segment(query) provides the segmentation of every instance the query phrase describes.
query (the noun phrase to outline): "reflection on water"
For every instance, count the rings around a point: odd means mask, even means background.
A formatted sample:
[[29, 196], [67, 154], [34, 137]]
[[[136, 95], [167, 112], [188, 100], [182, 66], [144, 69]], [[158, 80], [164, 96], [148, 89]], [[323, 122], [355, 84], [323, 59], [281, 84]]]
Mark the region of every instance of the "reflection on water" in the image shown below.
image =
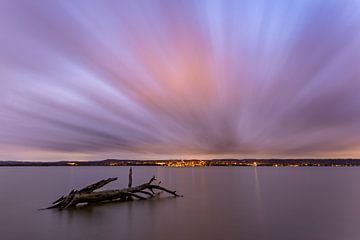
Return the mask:
[[0, 227], [1, 239], [117, 239], [302, 239], [341, 239], [351, 240], [360, 239], [360, 209], [357, 205], [360, 201], [360, 188], [357, 184], [360, 180], [360, 168], [302, 168], [236, 167], [176, 168], [150, 167], [134, 167], [134, 184], [139, 184], [148, 180], [151, 176], [156, 175], [163, 185], [184, 194], [184, 198], [164, 197], [156, 200], [112, 203], [101, 205], [83, 206], [75, 210], [64, 211], [50, 210], [37, 211], [37, 209], [45, 207], [54, 200], [74, 188], [78, 188], [103, 178], [112, 177], [119, 177], [118, 181], [112, 183], [106, 188], [121, 188], [127, 185], [127, 167], [50, 167], [44, 168], [29, 167], [25, 168], [0, 168]]
[[254, 182], [255, 188], [255, 194], [256, 206], [257, 212], [256, 210], [257, 218], [258, 218], [257, 221], [262, 224], [264, 219], [263, 218], [263, 204], [261, 195], [260, 182], [259, 183], [258, 169], [260, 168], [254, 167], [254, 178], [255, 184]]

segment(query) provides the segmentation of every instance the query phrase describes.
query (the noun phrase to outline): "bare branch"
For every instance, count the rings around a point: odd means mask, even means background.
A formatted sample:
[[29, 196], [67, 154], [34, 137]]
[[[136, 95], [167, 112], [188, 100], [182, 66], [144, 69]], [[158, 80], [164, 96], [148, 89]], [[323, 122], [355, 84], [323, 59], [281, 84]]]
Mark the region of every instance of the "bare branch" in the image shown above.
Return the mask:
[[129, 177], [128, 188], [132, 187], [132, 167], [130, 167], [129, 172]]
[[118, 179], [116, 178], [108, 178], [87, 186], [79, 190], [79, 193], [89, 193], [102, 187], [109, 183], [114, 181]]
[[[130, 200], [133, 198], [144, 200], [157, 196], [158, 194], [153, 191], [158, 190], [166, 192], [176, 197], [183, 197], [175, 192], [177, 191], [172, 191], [158, 185], [151, 184], [156, 180], [155, 176], [150, 179], [149, 182], [133, 187], [132, 186], [132, 170], [130, 167], [129, 174], [129, 180], [128, 187], [123, 189], [118, 189], [98, 191], [93, 191], [111, 182], [116, 180], [118, 178], [111, 178], [105, 179], [90, 185], [78, 191], [72, 190], [68, 195], [60, 197], [58, 200], [54, 201], [52, 206], [48, 207], [48, 209], [55, 208], [62, 210], [67, 208], [74, 207], [78, 204], [83, 203], [89, 203], [109, 201], [116, 201], [121, 200], [125, 201]], [[138, 194], [144, 194], [150, 197], [147, 198]]]

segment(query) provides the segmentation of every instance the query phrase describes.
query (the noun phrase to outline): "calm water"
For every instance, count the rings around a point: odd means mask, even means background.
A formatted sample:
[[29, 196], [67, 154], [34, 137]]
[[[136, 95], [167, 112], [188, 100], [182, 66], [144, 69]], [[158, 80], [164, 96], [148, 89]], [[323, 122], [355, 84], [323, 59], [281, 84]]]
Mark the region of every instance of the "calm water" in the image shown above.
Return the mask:
[[145, 167], [135, 167], [133, 171], [135, 184], [144, 182], [154, 175], [161, 179], [164, 186], [178, 190], [185, 198], [166, 198], [148, 201], [137, 201], [82, 208], [76, 210], [62, 211], [52, 210], [40, 211], [36, 209], [44, 207], [64, 193], [68, 193], [74, 187], [78, 188], [103, 178], [117, 176], [119, 180], [110, 184], [108, 188], [117, 188], [127, 186], [127, 167], [64, 167], [18, 168], [0, 168], [0, 240], [21, 239], [62, 239], [98, 239], [208, 239], [257, 239], [297, 239], [360, 240], [360, 168], [303, 168], [235, 167], [177, 168]]

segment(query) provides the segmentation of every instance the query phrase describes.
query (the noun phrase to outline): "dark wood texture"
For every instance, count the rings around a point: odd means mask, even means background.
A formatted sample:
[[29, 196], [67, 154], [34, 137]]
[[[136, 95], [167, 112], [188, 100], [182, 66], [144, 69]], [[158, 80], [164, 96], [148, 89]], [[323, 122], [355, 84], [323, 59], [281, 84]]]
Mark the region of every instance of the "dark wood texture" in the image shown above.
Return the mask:
[[67, 195], [61, 197], [52, 203], [53, 205], [46, 209], [51, 209], [55, 208], [61, 210], [69, 208], [74, 207], [79, 204], [87, 204], [103, 202], [116, 201], [129, 201], [135, 199], [145, 200], [153, 198], [159, 195], [160, 192], [165, 192], [175, 197], [183, 197], [175, 192], [177, 191], [168, 190], [160, 185], [160, 181], [158, 184], [154, 184], [157, 178], [153, 177], [147, 182], [132, 188], [132, 168], [130, 168], [129, 173], [129, 178], [128, 187], [123, 189], [115, 189], [111, 190], [95, 191], [109, 183], [118, 179], [116, 178], [108, 178], [87, 186], [79, 190], [73, 190]]

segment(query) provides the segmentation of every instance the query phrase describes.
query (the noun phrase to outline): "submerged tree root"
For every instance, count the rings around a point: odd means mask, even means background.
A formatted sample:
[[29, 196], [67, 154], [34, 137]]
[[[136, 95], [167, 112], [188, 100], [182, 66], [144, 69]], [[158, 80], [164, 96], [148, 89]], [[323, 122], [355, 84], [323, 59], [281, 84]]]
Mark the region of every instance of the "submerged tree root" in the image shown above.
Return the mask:
[[117, 180], [117, 178], [108, 178], [87, 186], [79, 190], [72, 190], [68, 195], [60, 197], [60, 198], [52, 203], [52, 205], [46, 209], [53, 209], [55, 208], [61, 210], [74, 207], [79, 204], [88, 203], [86, 204], [94, 203], [114, 201], [129, 201], [135, 199], [145, 200], [153, 198], [158, 195], [161, 191], [166, 192], [175, 197], [182, 197], [182, 195], [178, 195], [176, 191], [172, 191], [160, 186], [161, 181], [157, 184], [153, 183], [157, 180], [153, 176], [148, 182], [134, 187], [132, 187], [132, 170], [130, 167], [129, 176], [129, 180], [128, 187], [129, 188], [98, 191], [94, 191], [100, 188], [111, 182]]

